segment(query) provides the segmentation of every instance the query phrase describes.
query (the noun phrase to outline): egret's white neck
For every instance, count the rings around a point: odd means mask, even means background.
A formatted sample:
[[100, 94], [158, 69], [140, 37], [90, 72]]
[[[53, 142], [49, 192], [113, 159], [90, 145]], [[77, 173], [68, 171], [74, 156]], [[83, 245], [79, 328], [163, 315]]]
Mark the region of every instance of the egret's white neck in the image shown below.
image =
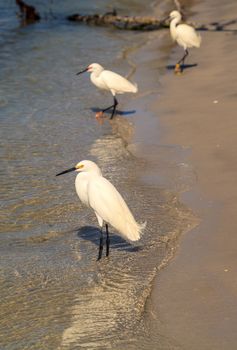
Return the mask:
[[93, 176], [102, 176], [102, 173], [99, 167], [97, 167], [92, 169], [88, 171], [87, 172], [87, 173], [92, 175]]
[[173, 19], [172, 20], [170, 23], [170, 29], [171, 35], [174, 41], [176, 39], [177, 33], [177, 27], [176, 29], [177, 24], [181, 21], [181, 15], [180, 17], [176, 17]]
[[181, 18], [181, 14], [180, 16], [176, 16], [176, 17], [172, 19], [171, 24], [171, 25], [176, 26], [179, 22], [180, 24]]

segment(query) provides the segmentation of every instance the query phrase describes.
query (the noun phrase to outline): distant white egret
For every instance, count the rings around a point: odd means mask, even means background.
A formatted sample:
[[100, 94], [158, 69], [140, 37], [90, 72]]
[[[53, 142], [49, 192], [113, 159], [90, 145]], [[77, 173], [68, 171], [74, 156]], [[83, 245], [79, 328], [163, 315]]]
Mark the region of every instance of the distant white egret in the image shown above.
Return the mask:
[[183, 56], [177, 63], [175, 69], [176, 71], [180, 71], [180, 66], [185, 64], [184, 63], [185, 59], [189, 53], [187, 48], [191, 48], [194, 47], [199, 48], [201, 43], [201, 36], [196, 32], [194, 28], [189, 25], [185, 24], [179, 24], [181, 20], [182, 16], [181, 16], [180, 12], [179, 12], [175, 10], [170, 13], [169, 18], [171, 20], [170, 25], [170, 33], [173, 40], [177, 42], [179, 46], [184, 47], [182, 48], [186, 51], [185, 52]]
[[91, 72], [90, 78], [92, 83], [100, 89], [106, 90], [111, 92], [114, 100], [114, 104], [102, 110], [104, 112], [112, 108], [112, 113], [110, 119], [112, 119], [115, 113], [118, 102], [116, 98], [116, 94], [131, 93], [136, 93], [138, 90], [137, 86], [118, 74], [108, 70], [105, 70], [100, 64], [96, 63], [92, 63], [85, 69], [77, 73], [77, 75], [86, 72]]
[[103, 248], [103, 224], [105, 221], [106, 231], [106, 256], [109, 256], [109, 243], [110, 245], [108, 225], [109, 224], [114, 227], [124, 239], [131, 241], [135, 241], [139, 240], [143, 229], [145, 228], [146, 223], [142, 224], [137, 223], [124, 200], [120, 194], [116, 189], [107, 179], [103, 177], [100, 169], [97, 164], [89, 160], [85, 160], [80, 162], [74, 167], [59, 173], [55, 176], [58, 176], [73, 171], [80, 172], [76, 177], [75, 183], [76, 191], [83, 204], [93, 209], [97, 218], [101, 231], [98, 259], [99, 261], [101, 259]]

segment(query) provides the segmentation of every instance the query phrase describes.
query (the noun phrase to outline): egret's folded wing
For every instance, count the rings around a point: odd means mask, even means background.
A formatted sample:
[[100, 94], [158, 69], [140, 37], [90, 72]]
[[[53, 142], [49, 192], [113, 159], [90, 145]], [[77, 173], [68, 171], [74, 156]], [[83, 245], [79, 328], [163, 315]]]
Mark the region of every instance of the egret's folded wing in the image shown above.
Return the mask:
[[103, 80], [105, 84], [109, 87], [109, 89], [113, 90], [118, 93], [131, 92], [135, 93], [138, 90], [136, 85], [133, 84], [125, 78], [116, 73], [112, 72], [113, 71], [104, 70], [101, 74], [100, 76]]
[[96, 213], [106, 222], [113, 226], [117, 230], [118, 230], [123, 237], [130, 240], [135, 241], [140, 238], [141, 228], [139, 224], [137, 224], [134, 218], [127, 205], [122, 197], [116, 189], [109, 181], [102, 177], [99, 177], [90, 182], [88, 187], [89, 203]]
[[177, 39], [180, 40], [181, 40], [186, 43], [187, 46], [190, 47], [194, 46], [195, 47], [199, 47], [201, 43], [201, 36], [198, 34], [197, 33], [194, 28], [186, 24], [181, 24], [177, 26]]

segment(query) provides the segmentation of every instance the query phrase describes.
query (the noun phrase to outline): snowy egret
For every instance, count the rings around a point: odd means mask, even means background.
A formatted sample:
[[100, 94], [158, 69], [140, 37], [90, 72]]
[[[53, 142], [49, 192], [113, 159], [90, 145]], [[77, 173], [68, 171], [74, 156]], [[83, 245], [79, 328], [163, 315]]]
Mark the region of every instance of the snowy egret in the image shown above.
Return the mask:
[[106, 231], [106, 256], [109, 256], [109, 243], [110, 245], [108, 225], [109, 224], [114, 227], [124, 239], [131, 241], [135, 241], [139, 240], [142, 232], [145, 227], [146, 223], [140, 224], [137, 223], [124, 200], [120, 194], [116, 189], [107, 179], [103, 177], [100, 169], [97, 164], [89, 160], [85, 160], [80, 162], [74, 167], [59, 173], [55, 176], [58, 176], [73, 171], [79, 172], [76, 178], [75, 183], [76, 191], [83, 204], [93, 209], [97, 218], [101, 231], [98, 259], [99, 261], [101, 259], [103, 248], [103, 224], [105, 221]]
[[181, 16], [180, 12], [179, 12], [175, 10], [170, 13], [169, 18], [171, 20], [170, 25], [170, 33], [173, 40], [177, 42], [179, 46], [184, 47], [182, 48], [186, 51], [185, 52], [183, 56], [177, 63], [175, 67], [175, 72], [180, 72], [180, 70], [181, 62], [183, 66], [184, 64], [185, 59], [189, 53], [188, 48], [196, 47], [196, 48], [200, 47], [201, 41], [201, 36], [196, 32], [194, 28], [189, 25], [185, 24], [179, 24], [181, 20], [182, 16]]
[[92, 83], [100, 89], [106, 90], [111, 92], [113, 96], [114, 101], [113, 105], [109, 106], [101, 111], [104, 112], [112, 108], [112, 113], [110, 119], [112, 119], [115, 113], [118, 102], [116, 98], [116, 94], [131, 93], [136, 93], [138, 90], [137, 86], [118, 74], [108, 70], [105, 70], [100, 64], [96, 63], [92, 63], [85, 69], [77, 73], [77, 75], [81, 74], [85, 72], [91, 72], [90, 78]]

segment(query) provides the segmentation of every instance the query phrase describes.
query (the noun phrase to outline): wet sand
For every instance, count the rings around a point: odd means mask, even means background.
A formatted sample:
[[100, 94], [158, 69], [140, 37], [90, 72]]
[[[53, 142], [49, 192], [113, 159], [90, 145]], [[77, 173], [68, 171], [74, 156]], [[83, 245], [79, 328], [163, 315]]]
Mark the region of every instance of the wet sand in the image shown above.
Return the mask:
[[[162, 95], [153, 108], [159, 115], [164, 132], [161, 137], [160, 143], [180, 146], [186, 154], [185, 164], [189, 165], [196, 175], [196, 180], [188, 191], [184, 191], [181, 196], [182, 201], [189, 206], [200, 219], [200, 224], [182, 237], [177, 253], [172, 261], [156, 278], [155, 285], [147, 306], [147, 322], [155, 333], [159, 328], [159, 334], [170, 339], [181, 349], [229, 349], [237, 349], [237, 281], [236, 276], [237, 256], [236, 252], [237, 248], [237, 188], [236, 184], [237, 174], [237, 164], [236, 159], [237, 143], [236, 132], [237, 128], [236, 109], [237, 86], [236, 63], [237, 52], [236, 39], [237, 24], [226, 27], [227, 31], [215, 32], [202, 32], [203, 41], [200, 50], [191, 50], [187, 64], [199, 63], [197, 67], [186, 69], [181, 76], [176, 76], [171, 72], [161, 79]], [[200, 23], [208, 23], [216, 21], [227, 21], [232, 19], [237, 10], [237, 5], [235, 1], [224, 2], [211, 0], [207, 3], [200, 3], [191, 9], [196, 14], [191, 18]], [[176, 61], [183, 52], [176, 46], [170, 59], [170, 64]]]

